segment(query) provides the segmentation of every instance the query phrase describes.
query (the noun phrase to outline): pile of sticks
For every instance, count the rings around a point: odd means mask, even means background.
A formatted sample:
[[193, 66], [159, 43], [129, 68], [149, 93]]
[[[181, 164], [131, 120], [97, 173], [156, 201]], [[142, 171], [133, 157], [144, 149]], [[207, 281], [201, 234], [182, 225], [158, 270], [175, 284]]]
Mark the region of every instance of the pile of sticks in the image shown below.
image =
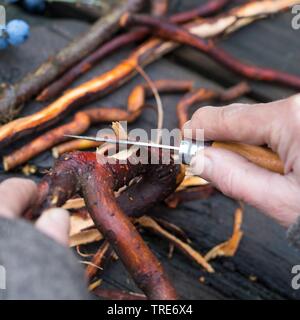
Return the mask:
[[[231, 239], [215, 248], [204, 257], [192, 248], [187, 238], [179, 228], [165, 221], [146, 216], [153, 205], [163, 201], [172, 208], [184, 201], [207, 197], [213, 193], [213, 188], [197, 177], [185, 178], [185, 167], [174, 163], [154, 165], [129, 162], [125, 166], [117, 162], [113, 165], [97, 161], [95, 152], [77, 151], [99, 147], [99, 143], [67, 139], [64, 134], [81, 134], [97, 123], [120, 121], [134, 122], [148, 105], [146, 100], [153, 95], [153, 85], [160, 94], [178, 92], [184, 94], [177, 106], [178, 124], [180, 129], [189, 118], [189, 108], [199, 102], [217, 101], [228, 102], [246, 94], [250, 89], [246, 82], [242, 82], [227, 90], [219, 91], [194, 87], [193, 81], [164, 79], [150, 83], [142, 83], [136, 86], [129, 95], [126, 109], [113, 106], [99, 107], [77, 111], [72, 120], [64, 125], [58, 124], [67, 114], [114, 91], [135, 76], [143, 66], [148, 65], [181, 45], [187, 45], [197, 49], [246, 79], [273, 82], [300, 90], [300, 78], [283, 72], [247, 64], [217, 46], [216, 38], [229, 34], [255, 21], [283, 11], [300, 2], [295, 0], [275, 0], [249, 1], [230, 9], [225, 8], [233, 1], [225, 0], [213, 0], [192, 10], [168, 16], [168, 0], [152, 0], [150, 14], [136, 14], [143, 8], [144, 0], [128, 0], [113, 8], [108, 15], [99, 19], [84, 36], [68, 45], [36, 70], [14, 85], [2, 85], [0, 92], [0, 120], [3, 124], [0, 128], [0, 146], [14, 146], [14, 142], [35, 134], [34, 139], [2, 158], [5, 171], [13, 170], [43, 152], [51, 148], [56, 161], [52, 170], [44, 176], [39, 185], [39, 198], [34, 207], [25, 214], [28, 219], [35, 219], [44, 208], [64, 205], [74, 196], [82, 202], [81, 208], [69, 207], [80, 216], [90, 216], [94, 227], [98, 229], [104, 241], [87, 267], [87, 276], [92, 281], [105, 260], [111, 259], [116, 255], [121, 259], [137, 285], [149, 299], [174, 299], [178, 297], [173, 285], [166, 275], [161, 265], [140, 236], [137, 228], [143, 227], [161, 235], [209, 272], [215, 271], [208, 261], [218, 255], [233, 256], [243, 235], [240, 230], [242, 211], [237, 210], [234, 231]], [[100, 61], [125, 45], [143, 41], [127, 58], [110, 70], [68, 91], [63, 91], [78, 78], [92, 68]], [[21, 107], [26, 108], [26, 103], [34, 98], [46, 103], [45, 107], [35, 113], [25, 117], [18, 117]], [[104, 291], [94, 286], [95, 293], [109, 297], [129, 298], [128, 294]], [[151, 150], [148, 156], [156, 157], [159, 164], [164, 154]], [[58, 125], [47, 131], [48, 127]]]

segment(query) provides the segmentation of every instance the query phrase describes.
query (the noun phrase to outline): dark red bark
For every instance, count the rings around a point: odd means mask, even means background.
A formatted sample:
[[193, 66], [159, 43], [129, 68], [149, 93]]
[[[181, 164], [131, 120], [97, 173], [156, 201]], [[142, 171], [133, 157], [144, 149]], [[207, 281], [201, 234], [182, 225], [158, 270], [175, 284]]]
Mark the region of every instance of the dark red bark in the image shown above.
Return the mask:
[[[35, 205], [34, 212], [39, 212], [43, 209], [55, 206], [60, 206], [77, 193], [81, 193], [85, 200], [87, 208], [97, 227], [112, 246], [141, 290], [143, 290], [149, 299], [176, 299], [177, 295], [164, 272], [161, 265], [143, 241], [141, 237], [126, 215], [130, 215], [147, 210], [156, 203], [164, 199], [173, 192], [180, 181], [180, 166], [172, 164], [168, 165], [144, 165], [140, 163], [132, 164], [128, 160], [127, 164], [116, 163], [112, 165], [96, 159], [96, 154], [87, 152], [75, 152], [61, 156], [56, 163], [52, 171], [44, 177], [39, 186], [39, 196]], [[116, 199], [114, 193], [137, 176], [141, 177], [138, 183], [132, 184]], [[157, 157], [161, 158], [161, 153], [156, 153]]]

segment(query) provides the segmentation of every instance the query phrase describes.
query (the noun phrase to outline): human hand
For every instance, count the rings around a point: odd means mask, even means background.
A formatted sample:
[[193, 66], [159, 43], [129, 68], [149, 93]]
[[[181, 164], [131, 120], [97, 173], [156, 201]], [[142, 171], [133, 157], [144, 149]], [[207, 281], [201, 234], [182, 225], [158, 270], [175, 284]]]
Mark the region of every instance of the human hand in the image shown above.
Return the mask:
[[[17, 178], [12, 178], [4, 181], [0, 184], [0, 217], [12, 219], [20, 217], [25, 210], [34, 202], [37, 192], [37, 186], [32, 180]], [[45, 234], [59, 243], [68, 247], [69, 236], [69, 214], [66, 210], [59, 208], [53, 208], [43, 212], [39, 219], [36, 221], [35, 226], [38, 230]]]
[[[194, 174], [198, 174], [205, 179], [210, 181], [221, 191], [228, 196], [245, 201], [263, 211], [283, 225], [288, 227], [296, 221], [300, 214], [300, 94], [284, 100], [263, 104], [234, 104], [224, 107], [204, 107], [197, 110], [192, 117], [190, 121], [186, 123], [184, 129], [192, 129], [194, 136], [196, 129], [204, 129], [205, 140], [233, 141], [259, 145], [267, 144], [272, 150], [278, 153], [285, 166], [285, 175], [280, 175], [259, 167], [240, 156], [229, 151], [216, 148], [207, 148], [192, 159], [191, 169]], [[204, 167], [199, 161], [203, 155]]]

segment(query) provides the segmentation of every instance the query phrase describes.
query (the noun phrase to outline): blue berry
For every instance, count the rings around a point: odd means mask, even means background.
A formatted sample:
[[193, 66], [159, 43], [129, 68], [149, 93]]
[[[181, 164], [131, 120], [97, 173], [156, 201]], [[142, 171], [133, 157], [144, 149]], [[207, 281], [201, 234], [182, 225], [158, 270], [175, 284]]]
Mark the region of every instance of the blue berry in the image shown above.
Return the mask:
[[26, 10], [33, 13], [41, 13], [45, 11], [46, 5], [45, 0], [23, 0], [23, 4]]
[[7, 39], [1, 37], [0, 40], [0, 50], [6, 49], [8, 47], [8, 43]]
[[16, 20], [12, 20], [7, 24], [6, 31], [8, 35], [8, 43], [14, 46], [17, 46], [21, 44], [28, 38], [30, 29], [28, 24], [24, 21], [15, 19]]

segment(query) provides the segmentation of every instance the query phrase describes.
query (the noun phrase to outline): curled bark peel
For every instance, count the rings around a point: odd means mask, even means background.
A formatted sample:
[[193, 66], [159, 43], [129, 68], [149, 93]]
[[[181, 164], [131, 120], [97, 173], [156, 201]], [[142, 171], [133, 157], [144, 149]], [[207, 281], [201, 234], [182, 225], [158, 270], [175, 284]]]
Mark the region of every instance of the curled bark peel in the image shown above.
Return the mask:
[[242, 82], [226, 90], [220, 91], [222, 90], [216, 90], [208, 89], [204, 88], [196, 89], [186, 94], [179, 102], [176, 107], [177, 115], [179, 122], [179, 128], [182, 129], [184, 124], [190, 119], [188, 111], [190, 107], [198, 103], [205, 102], [212, 100], [217, 100], [222, 102], [226, 102], [231, 101], [238, 98], [242, 96], [250, 91], [250, 87], [244, 82]]
[[187, 243], [174, 236], [174, 235], [169, 232], [161, 227], [155, 220], [150, 217], [146, 216], [143, 216], [138, 219], [137, 220], [138, 223], [145, 228], [151, 229], [151, 230], [167, 239], [185, 254], [194, 261], [196, 262], [204, 268], [207, 272], [211, 273], [215, 272], [211, 265], [207, 262], [201, 254], [195, 250]]
[[[178, 184], [177, 178], [181, 170], [180, 166], [172, 164], [168, 165], [142, 165], [141, 163], [133, 164], [129, 162], [125, 165], [117, 163], [113, 165], [103, 162], [97, 162], [95, 153], [83, 152], [74, 152], [63, 156], [57, 161], [51, 173], [45, 176], [39, 186], [39, 195], [34, 212], [41, 212], [42, 209], [62, 205], [70, 198], [79, 192], [83, 195], [88, 210], [98, 229], [110, 243], [122, 261], [140, 289], [144, 291], [149, 299], [177, 299], [177, 294], [164, 273], [161, 265], [146, 245], [125, 213], [131, 213], [140, 208], [138, 198], [151, 193], [150, 188], [154, 188], [154, 184], [139, 184], [139, 191], [143, 188], [145, 193], [134, 192], [134, 197], [125, 197], [117, 202], [114, 195], [114, 191], [119, 190], [122, 186], [127, 185], [135, 177], [140, 175], [145, 182], [152, 176], [156, 175], [156, 185], [163, 185], [169, 187], [169, 193], [173, 192]], [[144, 208], [157, 202], [160, 195], [152, 195], [151, 199], [144, 199]], [[127, 190], [133, 190], [133, 184]]]
[[[150, 89], [148, 84], [142, 84], [144, 85], [139, 85], [133, 89], [128, 98], [128, 111], [118, 108], [95, 108], [77, 112], [71, 122], [53, 129], [43, 134], [24, 146], [10, 154], [3, 157], [3, 164], [5, 171], [11, 170], [17, 166], [24, 163], [40, 153], [67, 139], [64, 135], [67, 134], [80, 134], [86, 131], [91, 125], [104, 122], [122, 121], [133, 122], [141, 114], [142, 110], [146, 103], [146, 98], [150, 97], [154, 94]], [[155, 81], [155, 86], [159, 92], [183, 92], [190, 91], [194, 85], [192, 81], [163, 80]], [[74, 143], [72, 140], [69, 145], [64, 143], [63, 151], [72, 151], [74, 147]], [[89, 142], [85, 142], [84, 146], [98, 146], [99, 144]], [[54, 153], [56, 157], [60, 154], [61, 150], [55, 148]], [[78, 140], [75, 144], [76, 147], [82, 145], [82, 141]]]
[[8, 116], [15, 116], [23, 103], [24, 103], [37, 94], [47, 85], [75, 63], [79, 61], [88, 54], [94, 50], [114, 33], [119, 27], [119, 22], [120, 18], [124, 13], [138, 11], [141, 7], [144, 1], [142, 0], [131, 0], [127, 1], [123, 0], [119, 6], [112, 8], [111, 12], [104, 17], [99, 19], [86, 33], [73, 41], [59, 52], [52, 58], [41, 65], [33, 74], [29, 74], [19, 82], [12, 86], [7, 85], [3, 87], [0, 93], [0, 122], [4, 122]]
[[[123, 84], [136, 74], [136, 66], [149, 64], [177, 47], [179, 43], [173, 42], [167, 42], [157, 39], [151, 39], [138, 48], [125, 60], [120, 63], [113, 69], [83, 84], [68, 91], [61, 97], [40, 111], [32, 115], [15, 120], [5, 125], [0, 128], [0, 148], [6, 144], [21, 138], [41, 128], [59, 121], [62, 115], [85, 103], [96, 99], [112, 91]], [[264, 0], [262, 1], [257, 1], [242, 5], [230, 11], [226, 14], [216, 18], [208, 20], [203, 19], [190, 24], [186, 26], [187, 30], [203, 38], [213, 37], [228, 32], [232, 32], [264, 16], [269, 15], [288, 8], [288, 7], [298, 3], [296, 0], [278, 0], [274, 1]]]
[[[186, 44], [199, 50], [236, 73], [249, 79], [276, 83], [298, 89], [300, 89], [300, 77], [268, 68], [258, 67], [242, 62], [211, 42], [208, 42], [190, 32], [182, 27], [154, 17], [143, 15], [127, 15], [127, 24], [140, 25], [149, 27], [158, 36], [168, 40], [176, 41], [182, 44]], [[123, 23], [124, 19], [122, 19]]]
[[226, 241], [216, 246], [209, 251], [205, 256], [205, 260], [208, 261], [214, 259], [219, 256], [231, 257], [234, 256], [239, 247], [240, 242], [243, 236], [243, 232], [241, 229], [243, 218], [243, 208], [238, 208], [235, 212], [234, 223], [233, 232], [231, 238]]

